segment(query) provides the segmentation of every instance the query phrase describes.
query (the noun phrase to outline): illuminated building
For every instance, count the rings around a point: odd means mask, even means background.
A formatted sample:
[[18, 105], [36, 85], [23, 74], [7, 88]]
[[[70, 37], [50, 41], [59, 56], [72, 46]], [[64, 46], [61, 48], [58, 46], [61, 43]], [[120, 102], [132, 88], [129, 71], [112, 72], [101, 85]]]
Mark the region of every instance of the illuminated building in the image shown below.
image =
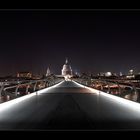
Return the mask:
[[132, 68], [130, 71], [129, 69], [128, 75], [125, 77], [128, 79], [134, 79], [135, 78], [134, 71]]
[[72, 75], [72, 71], [71, 67], [68, 63], [68, 59], [66, 59], [64, 66], [63, 64], [62, 72], [62, 76], [66, 76], [71, 77]]
[[47, 76], [51, 75], [50, 68], [48, 67], [46, 75]]
[[122, 72], [120, 72], [119, 76], [123, 76]]
[[97, 74], [99, 75], [97, 76], [105, 76], [105, 73], [101, 72]]
[[134, 70], [132, 68], [130, 71], [129, 69], [128, 75], [133, 75], [134, 74]]
[[17, 75], [18, 78], [32, 78], [32, 73], [30, 72], [18, 72]]
[[112, 76], [112, 73], [110, 72], [106, 72], [105, 75], [107, 77]]

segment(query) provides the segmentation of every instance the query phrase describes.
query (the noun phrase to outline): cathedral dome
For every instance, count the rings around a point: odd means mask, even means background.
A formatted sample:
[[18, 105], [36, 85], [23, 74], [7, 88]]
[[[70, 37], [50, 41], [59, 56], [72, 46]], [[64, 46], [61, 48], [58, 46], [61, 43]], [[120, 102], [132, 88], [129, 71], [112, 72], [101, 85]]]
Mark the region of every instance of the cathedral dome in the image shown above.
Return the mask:
[[72, 71], [71, 67], [68, 63], [68, 62], [67, 58], [66, 61], [64, 65], [63, 64], [62, 73], [63, 76], [69, 75], [72, 75]]
[[63, 69], [67, 70], [71, 70], [71, 66], [67, 64], [64, 64], [63, 67]]

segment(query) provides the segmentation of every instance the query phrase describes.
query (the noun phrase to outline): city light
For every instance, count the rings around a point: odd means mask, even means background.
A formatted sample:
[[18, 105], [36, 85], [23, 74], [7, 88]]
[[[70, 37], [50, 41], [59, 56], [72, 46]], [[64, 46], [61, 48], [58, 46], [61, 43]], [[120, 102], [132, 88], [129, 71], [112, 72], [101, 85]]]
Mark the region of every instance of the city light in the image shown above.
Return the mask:
[[112, 74], [111, 72], [108, 72], [104, 75], [109, 76], [113, 75]]

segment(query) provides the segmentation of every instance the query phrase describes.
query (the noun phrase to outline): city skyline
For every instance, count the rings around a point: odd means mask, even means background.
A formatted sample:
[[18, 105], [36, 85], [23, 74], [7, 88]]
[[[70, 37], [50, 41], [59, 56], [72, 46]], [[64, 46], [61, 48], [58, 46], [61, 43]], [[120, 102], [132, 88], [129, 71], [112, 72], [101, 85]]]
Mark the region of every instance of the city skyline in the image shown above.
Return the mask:
[[139, 35], [140, 29], [139, 25], [140, 23], [140, 11], [124, 11], [99, 10], [92, 10], [88, 11], [84, 10], [83, 11], [79, 10], [34, 10], [27, 11], [29, 10], [0, 10], [0, 16], [1, 20], [0, 25], [0, 39], [1, 37], [0, 46], [0, 76], [4, 76], [8, 75], [13, 74], [19, 71], [31, 71], [34, 73], [45, 73], [49, 66], [53, 73], [60, 74], [63, 65], [67, 56], [72, 68], [75, 71], [86, 72], [90, 72], [94, 73], [110, 71], [118, 73], [120, 72], [127, 73], [129, 69], [133, 69], [138, 72], [140, 71], [140, 59], [139, 55], [140, 47]]

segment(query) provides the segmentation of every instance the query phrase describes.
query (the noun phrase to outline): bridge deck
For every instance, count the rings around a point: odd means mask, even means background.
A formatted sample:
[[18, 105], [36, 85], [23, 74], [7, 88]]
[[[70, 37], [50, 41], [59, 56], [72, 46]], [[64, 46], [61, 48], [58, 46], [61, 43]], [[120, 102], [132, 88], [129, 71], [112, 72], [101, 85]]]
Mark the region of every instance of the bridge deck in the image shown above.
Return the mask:
[[63, 129], [89, 129], [96, 130], [100, 129], [104, 130], [109, 129], [139, 129], [140, 127], [140, 112], [140, 106], [138, 103], [134, 103], [118, 97], [110, 96], [110, 97], [105, 93], [99, 92], [101, 93], [95, 92], [76, 83], [71, 81], [65, 81], [58, 85], [53, 88], [47, 89], [40, 92], [29, 98], [17, 103], [9, 105], [8, 107], [4, 107], [8, 102], [0, 105], [0, 129], [3, 130], [12, 129], [12, 130], [16, 129], [21, 130], [33, 130], [31, 129], [40, 130], [47, 130], [54, 129], [58, 130]]

